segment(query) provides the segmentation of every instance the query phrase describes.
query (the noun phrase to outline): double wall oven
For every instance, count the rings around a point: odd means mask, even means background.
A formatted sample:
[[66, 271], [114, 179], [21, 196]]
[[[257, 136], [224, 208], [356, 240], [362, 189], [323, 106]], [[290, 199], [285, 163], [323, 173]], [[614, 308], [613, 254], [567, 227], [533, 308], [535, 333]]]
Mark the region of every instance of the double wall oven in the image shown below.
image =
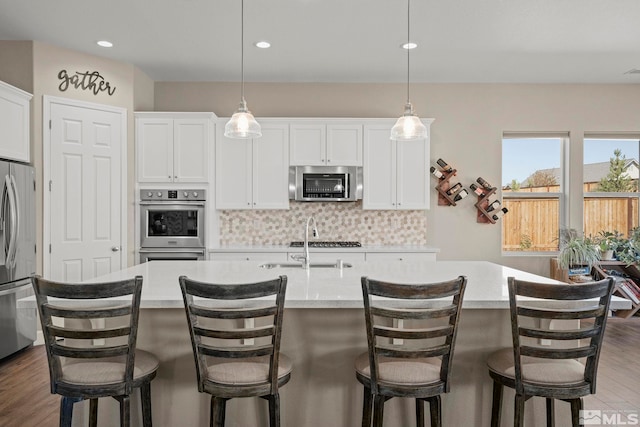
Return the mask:
[[159, 189], [140, 190], [140, 238], [139, 263], [155, 260], [202, 260], [206, 259], [205, 242], [205, 223], [206, 191], [202, 189], [175, 190]]

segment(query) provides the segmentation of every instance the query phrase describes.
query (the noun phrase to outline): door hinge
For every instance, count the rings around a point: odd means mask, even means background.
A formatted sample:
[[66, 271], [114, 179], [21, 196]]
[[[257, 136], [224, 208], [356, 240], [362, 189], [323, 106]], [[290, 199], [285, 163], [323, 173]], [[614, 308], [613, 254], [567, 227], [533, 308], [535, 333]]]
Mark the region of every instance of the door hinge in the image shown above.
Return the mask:
[[52, 246], [53, 245], [49, 244], [49, 253], [52, 253]]
[[52, 129], [52, 120], [49, 120], [49, 129]]
[[52, 189], [52, 180], [49, 180], [49, 190], [51, 193]]

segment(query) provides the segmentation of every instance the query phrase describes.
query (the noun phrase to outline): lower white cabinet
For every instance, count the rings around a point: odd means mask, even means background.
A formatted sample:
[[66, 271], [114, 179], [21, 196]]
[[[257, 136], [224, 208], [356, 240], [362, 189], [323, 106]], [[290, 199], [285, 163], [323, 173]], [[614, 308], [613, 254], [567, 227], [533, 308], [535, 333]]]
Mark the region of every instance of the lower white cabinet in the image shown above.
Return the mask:
[[287, 252], [210, 252], [209, 259], [213, 261], [242, 261], [265, 262], [283, 262], [287, 261]]
[[30, 162], [30, 102], [32, 95], [6, 83], [0, 81], [0, 157], [3, 158], [25, 162]]
[[436, 252], [366, 252], [366, 262], [387, 261], [436, 261]]

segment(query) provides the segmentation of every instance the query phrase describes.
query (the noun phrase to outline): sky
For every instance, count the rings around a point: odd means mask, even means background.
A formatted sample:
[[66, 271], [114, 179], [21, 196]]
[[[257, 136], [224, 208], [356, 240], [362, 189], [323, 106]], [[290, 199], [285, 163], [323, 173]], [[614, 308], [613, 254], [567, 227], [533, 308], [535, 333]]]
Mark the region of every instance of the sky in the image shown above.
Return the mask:
[[[503, 185], [508, 185], [514, 178], [520, 183], [537, 170], [560, 167], [561, 151], [561, 138], [551, 138], [547, 139], [503, 139], [502, 178]], [[584, 164], [603, 162], [608, 162], [613, 155], [614, 151], [617, 147], [627, 159], [639, 159], [640, 142], [636, 139], [632, 140], [625, 140], [585, 139], [584, 146]]]

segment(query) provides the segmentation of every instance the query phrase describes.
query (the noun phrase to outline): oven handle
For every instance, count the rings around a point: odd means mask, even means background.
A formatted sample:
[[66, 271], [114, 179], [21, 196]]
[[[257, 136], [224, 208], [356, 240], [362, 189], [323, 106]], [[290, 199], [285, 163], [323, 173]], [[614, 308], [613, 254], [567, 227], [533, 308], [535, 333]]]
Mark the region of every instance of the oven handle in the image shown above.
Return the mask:
[[202, 202], [183, 201], [177, 202], [147, 202], [141, 201], [138, 205], [145, 206], [163, 206], [172, 205], [193, 206], [200, 206], [204, 207], [206, 203]]
[[192, 249], [182, 250], [177, 248], [175, 249], [139, 249], [139, 253], [173, 253], [190, 254], [192, 253], [200, 255], [205, 255], [205, 251], [204, 249], [200, 250], [195, 249], [191, 250]]

